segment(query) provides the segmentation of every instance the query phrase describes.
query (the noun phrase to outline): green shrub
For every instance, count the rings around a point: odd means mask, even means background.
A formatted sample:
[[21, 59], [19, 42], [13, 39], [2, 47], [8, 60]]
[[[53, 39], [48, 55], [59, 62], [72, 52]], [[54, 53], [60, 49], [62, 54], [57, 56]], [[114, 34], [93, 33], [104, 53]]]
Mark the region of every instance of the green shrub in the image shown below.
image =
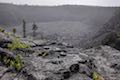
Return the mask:
[[15, 38], [12, 42], [13, 43], [8, 44], [8, 49], [11, 50], [19, 49], [20, 48], [21, 49], [30, 48], [30, 46], [26, 44], [21, 42], [19, 38]]
[[16, 60], [11, 60], [10, 62], [10, 66], [14, 68], [18, 71], [22, 69], [23, 65], [22, 60], [20, 55], [16, 55], [18, 56], [14, 59]]
[[15, 59], [5, 56], [0, 55], [0, 60], [5, 66], [14, 68], [17, 72], [18, 71], [22, 69], [23, 65], [22, 59], [21, 55], [17, 55]]

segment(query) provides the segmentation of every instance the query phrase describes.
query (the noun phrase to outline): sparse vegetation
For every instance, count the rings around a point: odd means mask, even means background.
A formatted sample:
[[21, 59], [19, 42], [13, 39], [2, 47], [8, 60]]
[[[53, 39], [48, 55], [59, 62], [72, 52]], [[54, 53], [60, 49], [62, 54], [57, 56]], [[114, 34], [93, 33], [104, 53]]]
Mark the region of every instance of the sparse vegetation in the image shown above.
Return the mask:
[[[16, 54], [18, 55], [12, 54], [15, 55], [15, 56], [16, 57], [12, 57], [8, 55], [5, 55], [4, 53], [0, 55], [0, 59], [1, 63], [3, 63], [5, 66], [14, 68], [16, 71], [20, 71], [22, 69], [23, 65], [22, 58], [20, 54]], [[5, 29], [0, 28], [0, 32], [3, 32], [5, 33], [3, 34], [7, 35], [5, 36], [12, 37], [12, 43], [8, 43], [7, 46], [7, 48], [11, 51], [15, 50], [19, 48], [25, 49], [26, 48], [30, 48], [30, 46], [22, 42], [19, 37], [15, 36], [16, 30], [16, 28], [13, 29], [13, 33], [7, 32], [4, 32], [6, 30], [3, 30]]]
[[9, 43], [8, 45], [8, 49], [11, 50], [19, 49], [20, 48], [21, 49], [22, 47], [22, 49], [26, 48], [30, 48], [31, 47], [27, 44], [21, 42], [19, 38], [15, 38], [10, 45]]
[[43, 57], [44, 57], [48, 55], [48, 52], [44, 51], [42, 52], [41, 52], [37, 55]]
[[36, 37], [36, 31], [38, 28], [36, 24], [34, 22], [33, 26], [32, 31], [33, 29], [33, 37]]
[[4, 32], [5, 30], [4, 29], [0, 27], [0, 32]]
[[17, 55], [15, 59], [16, 60], [11, 60], [10, 62], [10, 66], [14, 68], [18, 71], [22, 69], [23, 65], [22, 60], [20, 55]]
[[22, 69], [23, 65], [22, 59], [20, 55], [17, 55], [15, 59], [11, 58], [7, 56], [0, 55], [0, 61], [8, 67], [16, 68], [14, 69], [18, 71]]
[[13, 34], [16, 34], [16, 30], [17, 32], [16, 28], [13, 28]]
[[26, 38], [26, 22], [27, 21], [23, 20], [23, 38]]
[[93, 80], [104, 80], [104, 79], [101, 75], [96, 72], [93, 72]]

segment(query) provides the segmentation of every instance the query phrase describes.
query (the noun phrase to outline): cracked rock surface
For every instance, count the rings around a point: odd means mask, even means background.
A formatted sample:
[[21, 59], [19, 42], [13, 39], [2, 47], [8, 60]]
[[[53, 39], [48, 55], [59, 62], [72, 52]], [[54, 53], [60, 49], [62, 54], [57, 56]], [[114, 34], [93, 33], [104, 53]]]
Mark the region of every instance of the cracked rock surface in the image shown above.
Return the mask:
[[[24, 61], [24, 66], [22, 70], [18, 72], [13, 71], [9, 70], [11, 68], [7, 67], [1, 63], [0, 64], [0, 80], [93, 80], [93, 73], [95, 72], [99, 73], [102, 77], [100, 80], [119, 80], [120, 76], [120, 53], [119, 51], [108, 46], [102, 46], [96, 47], [89, 49], [85, 50], [79, 49], [67, 44], [54, 41], [42, 40], [33, 40], [23, 39], [21, 40], [25, 43], [30, 43], [28, 44], [32, 47], [29, 49], [19, 49], [12, 52], [16, 54], [18, 54], [19, 53], [22, 57], [23, 63]], [[2, 54], [1, 52], [0, 54]]]

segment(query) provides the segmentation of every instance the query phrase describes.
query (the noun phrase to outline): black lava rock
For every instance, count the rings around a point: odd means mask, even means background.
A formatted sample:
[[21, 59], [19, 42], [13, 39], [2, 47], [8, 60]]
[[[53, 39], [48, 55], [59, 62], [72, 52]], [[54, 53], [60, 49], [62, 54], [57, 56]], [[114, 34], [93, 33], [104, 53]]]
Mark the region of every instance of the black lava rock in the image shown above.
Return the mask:
[[79, 64], [75, 64], [71, 65], [69, 69], [70, 69], [71, 72], [75, 73], [79, 72]]
[[48, 77], [43, 80], [54, 80], [52, 78]]
[[38, 80], [31, 74], [27, 76], [27, 80]]
[[69, 72], [71, 71], [66, 71], [62, 73], [62, 75], [63, 79], [67, 79], [70, 78], [71, 73]]

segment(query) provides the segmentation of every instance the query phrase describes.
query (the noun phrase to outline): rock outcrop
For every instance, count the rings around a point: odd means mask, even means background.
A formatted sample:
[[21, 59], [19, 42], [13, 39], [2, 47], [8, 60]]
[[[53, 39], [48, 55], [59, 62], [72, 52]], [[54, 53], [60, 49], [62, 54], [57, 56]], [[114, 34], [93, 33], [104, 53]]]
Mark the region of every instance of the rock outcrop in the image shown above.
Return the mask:
[[24, 64], [23, 68], [21, 70], [17, 71], [16, 70], [12, 68], [7, 66], [1, 61], [0, 66], [0, 80], [119, 80], [120, 76], [120, 53], [119, 51], [108, 46], [101, 46], [85, 50], [80, 49], [76, 48], [71, 45], [54, 41], [44, 40], [37, 40], [21, 39], [22, 42], [30, 45], [30, 48], [26, 49], [17, 49], [12, 51], [4, 51], [5, 50], [7, 49], [2, 47], [0, 49], [0, 54], [1, 56], [3, 54], [2, 49], [6, 54], [10, 54], [9, 53], [16, 55], [14, 56], [15, 58], [17, 54], [20, 54], [22, 57], [22, 61]]

